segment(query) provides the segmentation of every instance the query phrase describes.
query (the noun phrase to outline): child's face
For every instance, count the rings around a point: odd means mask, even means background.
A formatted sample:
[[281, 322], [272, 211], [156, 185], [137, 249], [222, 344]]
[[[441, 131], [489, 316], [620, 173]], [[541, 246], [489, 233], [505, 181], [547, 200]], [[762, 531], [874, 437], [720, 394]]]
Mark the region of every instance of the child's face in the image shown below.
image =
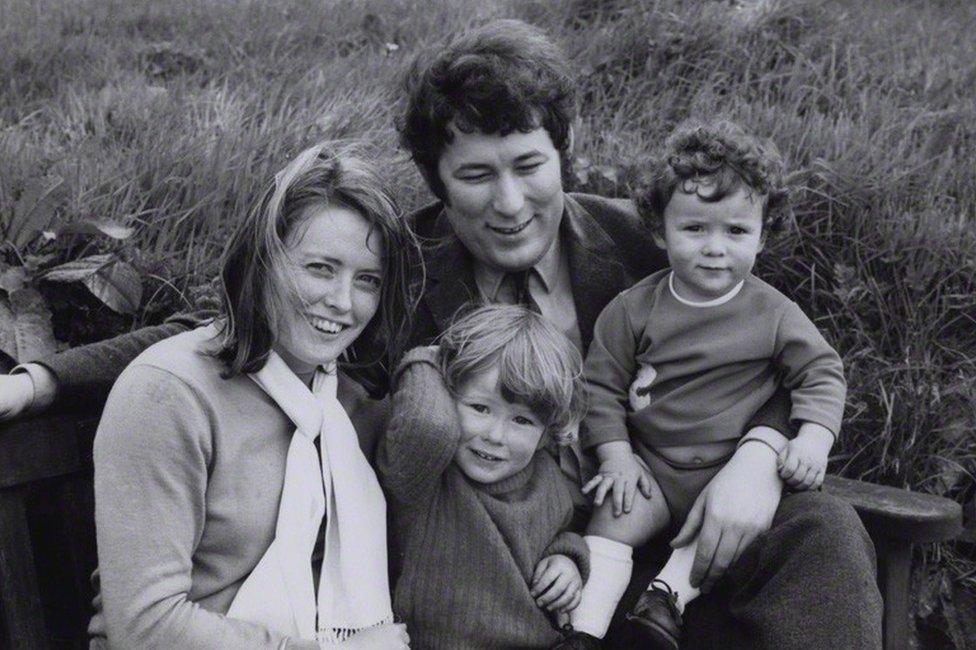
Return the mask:
[[453, 459], [467, 477], [479, 483], [493, 483], [512, 476], [527, 466], [540, 445], [545, 427], [538, 417], [525, 404], [508, 402], [502, 396], [498, 382], [498, 368], [494, 367], [489, 370], [471, 377], [459, 387], [455, 401], [461, 428], [461, 441]]
[[[761, 197], [749, 195], [746, 188], [740, 188], [716, 202], [704, 202], [696, 193], [686, 194], [679, 187], [664, 210], [664, 236], [655, 235], [656, 243], [666, 250], [674, 276], [675, 290], [684, 298], [695, 301], [706, 301], [721, 297], [747, 276], [753, 267], [756, 256], [763, 246]], [[699, 191], [707, 194], [708, 188], [703, 181], [699, 186]]]

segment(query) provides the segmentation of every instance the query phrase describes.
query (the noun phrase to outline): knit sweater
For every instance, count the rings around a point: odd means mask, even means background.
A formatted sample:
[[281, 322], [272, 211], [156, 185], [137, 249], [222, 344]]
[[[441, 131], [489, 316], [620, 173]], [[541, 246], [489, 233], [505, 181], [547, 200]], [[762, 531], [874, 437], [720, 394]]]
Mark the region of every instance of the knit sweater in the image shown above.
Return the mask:
[[[224, 617], [235, 595], [273, 540], [288, 448], [295, 427], [268, 395], [246, 375], [221, 379], [222, 363], [205, 353], [213, 344], [213, 326], [179, 334], [150, 347], [127, 367], [110, 393], [94, 442], [96, 521], [99, 562], [96, 611], [88, 629], [95, 647], [142, 648], [317, 648], [316, 642], [287, 639], [260, 626]], [[382, 425], [374, 401], [366, 399], [361, 387], [340, 376], [339, 397], [356, 426], [365, 454], [372, 450], [371, 438]]]
[[611, 301], [599, 317], [584, 368], [591, 403], [584, 424], [584, 446], [589, 447], [610, 441], [634, 439], [648, 447], [679, 446], [733, 440], [741, 437], [748, 422], [781, 384], [791, 391], [791, 420], [815, 422], [838, 434], [843, 412], [846, 389], [841, 359], [799, 307], [768, 284], [750, 274], [739, 292], [725, 303], [709, 306], [692, 306], [679, 301], [668, 287], [669, 269], [649, 276]]
[[541, 559], [557, 553], [574, 559], [585, 581], [588, 574], [588, 552], [581, 536], [566, 531], [572, 516], [572, 487], [547, 452], [537, 452], [527, 467], [507, 479], [486, 486], [468, 479], [452, 461], [461, 436], [455, 405], [444, 384], [429, 347], [413, 350], [402, 363], [393, 400], [390, 428], [378, 447], [377, 463], [380, 479], [386, 490], [400, 552], [401, 573], [394, 590], [394, 611], [407, 624], [413, 649], [459, 648], [545, 648], [561, 638], [548, 613], [536, 604], [529, 591], [534, 569]]

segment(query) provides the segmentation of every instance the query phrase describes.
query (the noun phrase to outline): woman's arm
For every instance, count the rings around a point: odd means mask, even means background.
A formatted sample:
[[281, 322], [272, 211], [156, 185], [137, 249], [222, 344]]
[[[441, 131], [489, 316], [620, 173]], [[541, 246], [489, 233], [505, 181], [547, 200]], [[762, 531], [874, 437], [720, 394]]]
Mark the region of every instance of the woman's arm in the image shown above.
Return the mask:
[[388, 428], [380, 443], [377, 455], [377, 468], [382, 483], [389, 496], [407, 505], [419, 503], [428, 498], [438, 483], [444, 471], [451, 463], [459, 442], [460, 426], [454, 401], [445, 384], [437, 364], [435, 347], [421, 347], [410, 351], [405, 357], [398, 372], [396, 389], [392, 397], [391, 415]]
[[[207, 522], [208, 467], [213, 454], [209, 410], [189, 386], [165, 370], [143, 365], [131, 367], [123, 374], [109, 397], [94, 443], [96, 521], [102, 610], [111, 647], [250, 648], [279, 648], [294, 644], [288, 639], [258, 626], [210, 612], [189, 600], [193, 579], [193, 556]], [[315, 642], [303, 642], [307, 648], [316, 648]]]

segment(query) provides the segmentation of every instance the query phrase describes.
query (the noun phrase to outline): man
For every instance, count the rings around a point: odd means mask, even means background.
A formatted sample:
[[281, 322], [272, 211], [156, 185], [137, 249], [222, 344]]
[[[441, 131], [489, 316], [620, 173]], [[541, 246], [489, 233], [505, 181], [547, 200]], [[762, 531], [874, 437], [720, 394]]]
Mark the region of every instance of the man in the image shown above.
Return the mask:
[[[499, 21], [465, 34], [431, 58], [419, 57], [405, 78], [406, 108], [398, 126], [404, 143], [438, 201], [412, 214], [413, 225], [425, 243], [426, 285], [418, 308], [411, 343], [428, 343], [469, 301], [523, 302], [553, 321], [585, 352], [598, 314], [611, 298], [640, 278], [665, 265], [665, 259], [626, 201], [563, 193], [562, 174], [572, 150], [577, 91], [565, 56], [541, 31], [517, 21]], [[852, 508], [818, 492], [784, 496], [773, 453], [763, 444], [743, 445], [702, 494], [704, 515], [690, 525], [701, 532], [693, 577], [717, 591], [686, 610], [684, 647], [880, 647], [881, 601], [874, 579], [873, 547]], [[181, 317], [166, 324], [74, 350], [29, 365], [0, 383], [0, 416], [45, 408], [54, 398], [101, 399], [125, 364], [149, 344], [197, 324], [199, 318]], [[564, 647], [600, 647], [595, 639], [578, 634], [568, 636]], [[746, 435], [781, 442], [778, 431], [758, 426]], [[654, 560], [634, 572], [634, 589], [646, 583]], [[625, 611], [638, 595], [633, 588], [617, 611]], [[774, 409], [756, 422], [776, 422]], [[730, 568], [740, 546], [747, 549]]]

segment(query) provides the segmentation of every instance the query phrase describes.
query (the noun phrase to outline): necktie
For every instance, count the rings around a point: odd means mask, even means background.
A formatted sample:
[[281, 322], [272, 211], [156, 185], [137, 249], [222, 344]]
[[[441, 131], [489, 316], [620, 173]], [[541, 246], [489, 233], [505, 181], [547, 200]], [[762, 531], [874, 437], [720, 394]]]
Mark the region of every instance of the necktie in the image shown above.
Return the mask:
[[515, 303], [522, 305], [534, 312], [541, 313], [538, 303], [533, 299], [530, 288], [530, 283], [533, 271], [532, 268], [508, 274], [511, 276], [514, 288]]

